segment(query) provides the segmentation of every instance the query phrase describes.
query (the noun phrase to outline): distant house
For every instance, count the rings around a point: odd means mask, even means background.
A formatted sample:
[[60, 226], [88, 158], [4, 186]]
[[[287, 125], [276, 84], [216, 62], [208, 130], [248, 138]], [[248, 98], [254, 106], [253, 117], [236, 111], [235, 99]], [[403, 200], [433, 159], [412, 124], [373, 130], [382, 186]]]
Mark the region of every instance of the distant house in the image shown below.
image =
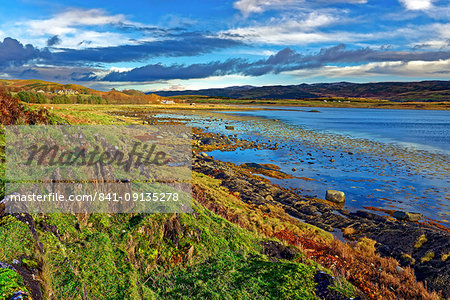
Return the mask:
[[61, 95], [78, 95], [79, 93], [78, 91], [70, 89], [65, 89], [61, 90], [55, 90], [54, 93]]
[[162, 100], [161, 103], [164, 104], [174, 104], [176, 103], [172, 100]]

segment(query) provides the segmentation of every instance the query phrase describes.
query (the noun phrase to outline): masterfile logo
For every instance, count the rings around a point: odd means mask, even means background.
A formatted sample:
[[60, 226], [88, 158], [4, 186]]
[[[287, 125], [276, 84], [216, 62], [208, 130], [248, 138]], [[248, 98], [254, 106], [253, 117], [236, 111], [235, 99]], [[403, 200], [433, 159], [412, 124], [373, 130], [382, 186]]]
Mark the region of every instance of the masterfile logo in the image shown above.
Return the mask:
[[7, 211], [12, 212], [186, 212], [191, 208], [192, 150], [191, 131], [189, 127], [176, 125], [150, 126], [136, 125], [134, 126], [7, 126], [6, 131], [6, 201]]

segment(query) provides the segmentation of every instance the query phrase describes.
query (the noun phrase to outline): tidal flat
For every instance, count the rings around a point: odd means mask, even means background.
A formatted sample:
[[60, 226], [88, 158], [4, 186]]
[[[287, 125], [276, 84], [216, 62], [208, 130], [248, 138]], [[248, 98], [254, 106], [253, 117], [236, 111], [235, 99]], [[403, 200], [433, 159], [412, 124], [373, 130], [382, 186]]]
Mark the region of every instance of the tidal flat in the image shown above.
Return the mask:
[[[370, 257], [375, 254], [383, 260], [395, 259], [392, 271], [396, 278], [413, 270], [418, 281], [426, 281], [429, 288], [441, 292], [444, 297], [450, 296], [450, 290], [447, 284], [450, 278], [449, 249], [449, 231], [446, 220], [448, 213], [448, 156], [445, 152], [448, 123], [445, 112], [433, 113], [424, 120], [410, 115], [405, 119], [398, 115], [388, 118], [386, 110], [375, 111], [386, 121], [376, 128], [369, 109], [359, 115], [364, 121], [342, 120], [347, 109], [337, 110], [333, 116], [323, 108], [221, 107], [206, 105], [184, 105], [181, 109], [176, 105], [142, 106], [95, 106], [78, 105], [74, 110], [65, 105], [53, 105], [53, 113], [73, 124], [186, 124], [193, 128], [192, 151], [194, 193], [200, 204], [241, 226], [287, 242], [291, 245], [298, 245], [299, 241], [309, 257], [328, 267], [335, 267], [338, 260], [349, 256], [340, 252], [330, 260], [330, 254], [344, 248], [351, 252], [361, 243], [370, 242]], [[364, 290], [373, 277], [383, 274], [376, 263], [351, 262], [345, 270], [365, 275], [356, 285]], [[388, 138], [372, 133], [358, 131], [355, 122], [381, 131], [392, 126], [418, 128], [415, 135], [399, 134], [407, 141], [398, 141], [395, 136]], [[324, 200], [327, 189], [335, 189], [346, 193], [345, 204], [336, 204]], [[211, 192], [224, 191], [223, 198], [209, 195], [199, 179], [214, 182]], [[397, 217], [414, 211], [424, 215], [421, 220], [407, 220]], [[297, 237], [283, 227], [285, 223], [307, 231]], [[434, 136], [436, 143], [430, 147], [428, 141], [407, 142], [413, 136], [417, 138]], [[331, 243], [326, 253], [318, 254], [317, 249], [323, 249], [309, 240]], [[362, 264], [371, 270], [370, 274], [360, 268]], [[350, 130], [338, 129], [351, 123]], [[422, 127], [423, 122], [436, 125]], [[389, 130], [389, 134], [400, 130]]]
[[[450, 202], [450, 194], [448, 181], [450, 170], [450, 157], [448, 153], [448, 141], [445, 136], [450, 124], [437, 120], [439, 128], [433, 131], [435, 135], [426, 137], [418, 142], [409, 142], [407, 137], [396, 138], [395, 128], [388, 129], [391, 133], [384, 136], [374, 131], [365, 134], [358, 130], [358, 124], [352, 119], [354, 130], [329, 130], [327, 126], [322, 124], [317, 130], [307, 118], [322, 118], [324, 123], [329, 120], [326, 111], [306, 109], [294, 111], [295, 115], [283, 116], [284, 110], [248, 110], [227, 112], [217, 111], [183, 111], [183, 115], [173, 111], [163, 113], [159, 112], [146, 117], [162, 120], [173, 120], [200, 128], [204, 131], [224, 135], [253, 143], [254, 147], [223, 147], [219, 144], [207, 150], [208, 155], [215, 159], [240, 165], [247, 163], [273, 164], [279, 167], [280, 171], [288, 175], [281, 179], [261, 174], [273, 183], [292, 190], [301, 195], [312, 198], [324, 198], [326, 190], [331, 189], [343, 191], [346, 195], [345, 209], [355, 211], [360, 209], [373, 210], [382, 215], [397, 210], [423, 214], [425, 218], [421, 222], [430, 222], [449, 228]], [[417, 129], [419, 137], [410, 134], [412, 140], [417, 141], [428, 127], [437, 126], [433, 124], [423, 124], [422, 128]], [[365, 122], [371, 126], [378, 126], [363, 115], [361, 122]], [[432, 115], [427, 118], [436, 121], [436, 117]], [[376, 110], [378, 115], [383, 114], [383, 110]], [[447, 112], [439, 111], [440, 116]], [[381, 122], [387, 122], [385, 117]]]
[[[122, 111], [119, 115], [132, 117], [145, 124], [185, 124], [193, 127], [193, 170], [221, 181], [221, 185], [243, 202], [263, 209], [273, 204], [280, 205], [291, 218], [316, 226], [332, 234], [336, 239], [351, 243], [360, 239], [369, 238], [375, 241], [378, 253], [383, 256], [396, 258], [401, 265], [413, 268], [418, 280], [425, 281], [433, 289], [442, 290], [444, 295], [450, 294], [450, 290], [440, 283], [449, 281], [450, 267], [446, 259], [449, 249], [449, 166], [450, 158], [446, 147], [449, 124], [445, 112], [438, 112], [421, 121], [414, 116], [383, 117], [383, 109], [375, 112], [383, 118], [379, 130], [366, 133], [358, 127], [354, 119], [350, 121], [351, 130], [330, 130], [323, 124], [346, 114], [345, 109], [335, 112], [334, 118], [319, 109], [302, 108], [295, 110], [290, 109], [256, 108], [239, 110], [234, 107], [234, 111], [206, 110], [196, 110]], [[345, 203], [337, 204], [324, 200], [327, 189], [345, 192]], [[414, 134], [397, 133], [394, 124], [408, 128], [408, 124], [398, 125], [402, 123], [414, 122], [423, 124]], [[370, 114], [361, 117], [363, 125], [375, 126], [373, 118]], [[403, 215], [413, 215], [419, 219], [402, 220]], [[286, 117], [286, 113], [295, 113], [293, 118]], [[315, 127], [311, 119], [320, 122]], [[435, 143], [430, 143], [432, 135]], [[417, 242], [426, 239], [425, 243]]]

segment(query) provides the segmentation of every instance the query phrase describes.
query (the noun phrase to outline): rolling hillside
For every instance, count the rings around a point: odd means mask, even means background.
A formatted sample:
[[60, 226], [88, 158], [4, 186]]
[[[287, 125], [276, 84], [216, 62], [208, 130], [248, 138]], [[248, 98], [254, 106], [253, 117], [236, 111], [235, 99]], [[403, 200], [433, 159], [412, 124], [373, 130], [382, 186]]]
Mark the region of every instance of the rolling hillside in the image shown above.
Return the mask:
[[240, 99], [306, 99], [326, 97], [374, 98], [395, 101], [450, 101], [450, 81], [424, 81], [422, 82], [391, 82], [369, 83], [362, 84], [345, 82], [331, 83], [306, 84], [282, 86], [268, 86], [258, 87], [248, 86], [217, 89], [192, 90], [180, 91], [158, 91], [152, 92], [161, 96], [198, 95], [213, 97], [222, 97]]

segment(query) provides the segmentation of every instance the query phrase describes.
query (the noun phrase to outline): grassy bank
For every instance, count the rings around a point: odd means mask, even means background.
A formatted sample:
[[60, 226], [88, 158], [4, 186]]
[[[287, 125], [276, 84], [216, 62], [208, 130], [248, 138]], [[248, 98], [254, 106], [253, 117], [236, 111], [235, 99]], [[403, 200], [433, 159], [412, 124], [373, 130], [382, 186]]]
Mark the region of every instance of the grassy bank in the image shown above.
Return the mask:
[[[168, 299], [190, 298], [233, 299], [265, 298], [270, 299], [318, 299], [318, 283], [315, 277], [319, 270], [334, 277], [326, 288], [328, 294], [350, 298], [362, 294], [373, 299], [417, 298], [438, 299], [437, 295], [427, 291], [421, 283], [417, 283], [410, 268], [401, 273], [396, 270], [399, 262], [381, 257], [375, 253], [374, 242], [366, 238], [347, 246], [333, 239], [331, 235], [318, 228], [291, 218], [280, 205], [254, 205], [246, 203], [223, 187], [220, 181], [194, 171], [193, 178], [194, 213], [190, 214], [48, 214], [4, 216], [0, 220], [0, 261], [22, 267], [35, 275], [36, 281], [41, 284], [43, 297], [47, 299]], [[120, 112], [128, 109], [157, 110], [168, 106], [54, 105], [39, 105], [23, 108], [32, 113], [24, 113], [19, 103], [12, 103], [11, 107], [16, 109], [19, 117], [11, 116], [1, 124], [34, 124], [38, 123], [53, 124], [59, 123], [80, 124], [143, 124], [139, 117], [121, 115]], [[1, 277], [10, 287], [0, 299], [8, 299], [14, 291], [24, 290], [30, 286], [30, 282], [22, 282], [15, 274]], [[175, 105], [181, 109], [202, 109], [197, 106]], [[1, 165], [4, 169], [4, 154]]]

